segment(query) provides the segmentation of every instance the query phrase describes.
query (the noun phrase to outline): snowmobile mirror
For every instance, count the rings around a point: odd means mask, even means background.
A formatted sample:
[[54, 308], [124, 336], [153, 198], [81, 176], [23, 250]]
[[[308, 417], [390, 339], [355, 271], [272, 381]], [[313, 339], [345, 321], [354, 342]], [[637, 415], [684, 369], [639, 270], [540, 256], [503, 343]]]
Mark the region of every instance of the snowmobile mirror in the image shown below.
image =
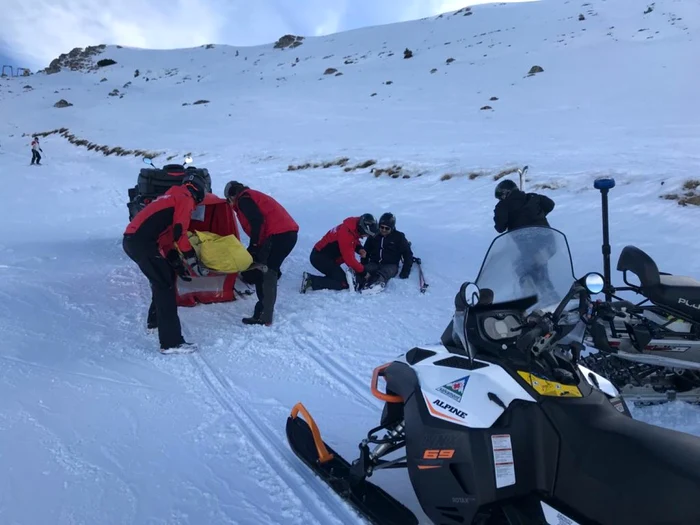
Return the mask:
[[459, 296], [460, 302], [466, 307], [471, 307], [475, 306], [479, 303], [480, 297], [480, 290], [478, 286], [474, 283], [470, 282], [466, 282], [461, 285]]
[[184, 158], [184, 163], [185, 165], [190, 164], [194, 161], [190, 155], [186, 155]]
[[597, 294], [603, 291], [605, 283], [604, 277], [600, 274], [595, 272], [591, 272], [586, 275], [583, 280], [586, 288], [589, 292], [593, 294]]
[[155, 168], [155, 167], [153, 164], [152, 159], [147, 157], [143, 157], [143, 161], [144, 163], [149, 165]]

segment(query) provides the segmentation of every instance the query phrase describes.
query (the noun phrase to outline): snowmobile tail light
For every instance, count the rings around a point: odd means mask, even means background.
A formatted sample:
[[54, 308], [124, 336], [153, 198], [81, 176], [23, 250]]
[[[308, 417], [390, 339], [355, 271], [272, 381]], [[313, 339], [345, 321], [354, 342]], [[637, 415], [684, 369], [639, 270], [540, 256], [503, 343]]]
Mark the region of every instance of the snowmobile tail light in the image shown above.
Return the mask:
[[319, 430], [314, 420], [306, 408], [299, 401], [293, 408], [290, 415], [293, 419], [297, 417], [299, 412], [302, 413], [312, 433], [314, 444], [318, 453], [319, 463], [325, 463], [330, 461], [335, 457], [329, 453], [323, 441]]
[[384, 376], [385, 370], [389, 367], [391, 363], [387, 363], [374, 369], [372, 378], [371, 389], [373, 396], [382, 401], [390, 403], [403, 403], [403, 400], [400, 396], [384, 393], [378, 390], [378, 381], [380, 376]]

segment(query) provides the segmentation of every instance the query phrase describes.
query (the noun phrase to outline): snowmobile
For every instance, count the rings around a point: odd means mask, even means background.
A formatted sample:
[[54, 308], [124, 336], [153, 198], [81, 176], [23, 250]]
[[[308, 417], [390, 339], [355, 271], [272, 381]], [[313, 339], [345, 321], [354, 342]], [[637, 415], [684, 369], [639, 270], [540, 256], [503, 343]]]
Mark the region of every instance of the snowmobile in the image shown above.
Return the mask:
[[[359, 446], [359, 457], [350, 464], [323, 440], [317, 425], [303, 404], [296, 404], [287, 420], [286, 433], [291, 449], [311, 470], [367, 520], [376, 525], [408, 525], [420, 523], [414, 513], [368, 478], [381, 470], [406, 468], [417, 499], [430, 523], [476, 525], [606, 525], [632, 523], [639, 525], [675, 525], [700, 523], [700, 508], [694, 499], [700, 491], [700, 438], [634, 420], [616, 388], [606, 379], [578, 362], [587, 325], [600, 323], [592, 295], [603, 291], [604, 277], [594, 272], [576, 280], [566, 237], [560, 231], [531, 226], [501, 235], [492, 242], [475, 282], [464, 282], [455, 298], [455, 312], [438, 345], [420, 346], [374, 370], [371, 385], [372, 395], [385, 402], [379, 426], [370, 430]], [[545, 263], [532, 252], [521, 253], [519, 246], [532, 246], [553, 235], [556, 248]], [[559, 297], [558, 304], [538, 299], [554, 290]], [[521, 286], [523, 271], [541, 277]], [[378, 385], [380, 377], [387, 383], [383, 392]], [[538, 293], [531, 295], [533, 283]]]
[[211, 193], [211, 177], [207, 169], [189, 165], [194, 161], [190, 155], [185, 155], [182, 164], [167, 164], [160, 168], [155, 166], [151, 158], [143, 157], [143, 162], [152, 167], [140, 169], [136, 186], [128, 190], [129, 201], [127, 205], [129, 213], [130, 222], [141, 209], [174, 186], [180, 185], [183, 179], [187, 176], [194, 174], [201, 178], [204, 182], [208, 193]]
[[[700, 281], [693, 278], [661, 272], [652, 257], [637, 247], [630, 245], [624, 247], [620, 254], [616, 267], [623, 275], [624, 286], [611, 285], [609, 230], [607, 194], [616, 184], [613, 178], [596, 179], [594, 186], [602, 194], [604, 274], [606, 299], [616, 314], [607, 314], [606, 331], [610, 345], [594, 344], [602, 353], [589, 355], [584, 360], [588, 366], [609, 378], [629, 400], [644, 404], [651, 404], [680, 398], [692, 403], [700, 403]], [[635, 294], [643, 298], [636, 303], [618, 296], [624, 292]], [[632, 282], [630, 274], [634, 275], [638, 283]]]

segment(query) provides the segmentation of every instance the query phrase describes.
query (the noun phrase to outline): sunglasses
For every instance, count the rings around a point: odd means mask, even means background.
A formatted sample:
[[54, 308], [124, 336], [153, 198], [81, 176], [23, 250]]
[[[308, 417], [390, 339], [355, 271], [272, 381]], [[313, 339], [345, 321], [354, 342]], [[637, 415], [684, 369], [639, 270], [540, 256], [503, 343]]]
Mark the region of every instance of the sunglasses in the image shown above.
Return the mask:
[[383, 225], [381, 225], [380, 227], [379, 225], [379, 230], [382, 231], [391, 231], [391, 227]]

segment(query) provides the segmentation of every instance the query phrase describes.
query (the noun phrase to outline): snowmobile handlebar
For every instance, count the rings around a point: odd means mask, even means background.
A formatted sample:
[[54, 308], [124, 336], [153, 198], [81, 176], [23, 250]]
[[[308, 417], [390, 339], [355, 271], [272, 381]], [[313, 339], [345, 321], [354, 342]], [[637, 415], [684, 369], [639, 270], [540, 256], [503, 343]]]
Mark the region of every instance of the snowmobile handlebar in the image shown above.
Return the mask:
[[538, 339], [553, 331], [554, 327], [554, 324], [551, 320], [550, 314], [545, 314], [541, 316], [539, 313], [533, 313], [528, 319], [525, 325], [526, 327], [530, 327], [516, 342], [516, 346], [521, 352], [528, 352]]
[[540, 339], [544, 338], [542, 346], [535, 352], [538, 353], [545, 349], [558, 339], [557, 334], [559, 330], [565, 328], [559, 326], [559, 321], [563, 314], [565, 309], [574, 298], [579, 297], [578, 313], [580, 318], [588, 324], [584, 317], [588, 312], [591, 304], [590, 297], [590, 293], [586, 288], [578, 282], [574, 283], [569, 291], [559, 304], [553, 313], [545, 312], [538, 310], [529, 315], [523, 328], [529, 328], [516, 342], [516, 347], [523, 352], [534, 350], [535, 343]]

